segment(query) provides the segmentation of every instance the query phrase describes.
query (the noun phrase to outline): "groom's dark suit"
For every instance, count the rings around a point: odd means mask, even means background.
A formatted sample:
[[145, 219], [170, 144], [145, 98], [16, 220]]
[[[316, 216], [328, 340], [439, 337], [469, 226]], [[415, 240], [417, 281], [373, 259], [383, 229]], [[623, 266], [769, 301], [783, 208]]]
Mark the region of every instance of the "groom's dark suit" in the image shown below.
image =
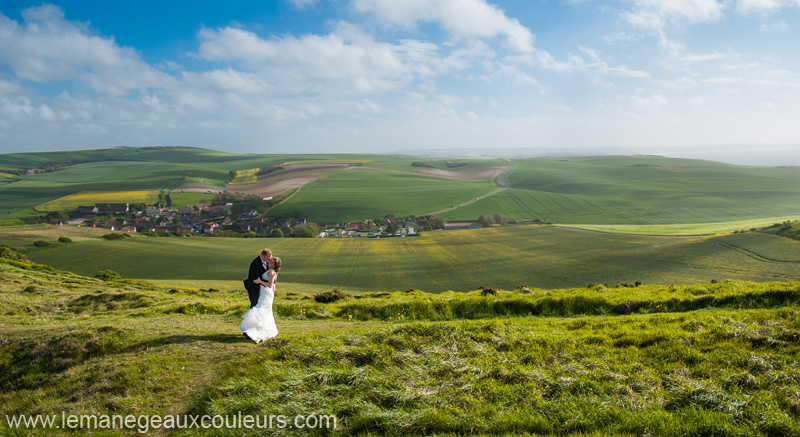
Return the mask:
[[267, 270], [261, 256], [257, 256], [251, 263], [247, 280], [245, 281], [245, 285], [251, 305], [250, 306], [252, 309], [258, 302], [260, 291], [260, 285], [253, 282], [253, 281], [262, 277], [262, 276]]

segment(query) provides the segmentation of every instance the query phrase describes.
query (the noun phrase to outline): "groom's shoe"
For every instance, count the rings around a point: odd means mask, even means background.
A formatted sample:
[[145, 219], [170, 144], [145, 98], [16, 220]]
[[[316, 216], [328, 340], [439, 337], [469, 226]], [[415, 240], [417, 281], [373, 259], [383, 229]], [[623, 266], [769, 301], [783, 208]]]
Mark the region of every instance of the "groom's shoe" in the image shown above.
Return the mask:
[[246, 332], [242, 332], [243, 336], [249, 340], [254, 341]]

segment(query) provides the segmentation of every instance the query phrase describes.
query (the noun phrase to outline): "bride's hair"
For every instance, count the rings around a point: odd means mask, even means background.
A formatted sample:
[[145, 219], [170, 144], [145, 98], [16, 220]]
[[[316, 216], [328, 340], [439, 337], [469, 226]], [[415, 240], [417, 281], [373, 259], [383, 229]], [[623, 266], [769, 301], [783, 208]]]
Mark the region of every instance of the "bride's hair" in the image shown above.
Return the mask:
[[278, 257], [273, 257], [272, 259], [274, 263], [274, 266], [273, 268], [277, 274], [279, 271], [281, 267], [281, 259]]

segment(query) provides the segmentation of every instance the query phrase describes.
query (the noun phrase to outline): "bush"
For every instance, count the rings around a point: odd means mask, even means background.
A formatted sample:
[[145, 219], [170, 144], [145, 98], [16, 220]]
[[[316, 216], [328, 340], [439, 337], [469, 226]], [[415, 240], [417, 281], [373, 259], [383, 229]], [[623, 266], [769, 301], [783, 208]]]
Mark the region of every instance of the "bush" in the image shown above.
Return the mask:
[[70, 238], [62, 236], [63, 237], [59, 237], [58, 242], [63, 243], [71, 243], [72, 241]]
[[50, 243], [46, 241], [41, 240], [37, 240], [32, 244], [36, 247], [45, 247], [50, 245]]
[[330, 291], [317, 294], [314, 297], [315, 301], [321, 303], [331, 303], [339, 300], [344, 299], [351, 297], [351, 295], [347, 293], [343, 292], [338, 289], [334, 289]]
[[109, 240], [121, 240], [125, 238], [130, 238], [132, 237], [128, 234], [118, 233], [111, 233], [103, 235], [103, 238]]
[[6, 246], [0, 246], [0, 258], [3, 258], [16, 261], [26, 261], [29, 259], [23, 255]]
[[106, 270], [98, 272], [95, 276], [95, 278], [100, 279], [104, 281], [118, 281], [122, 279], [122, 277], [116, 272], [112, 270]]
[[270, 237], [275, 238], [283, 238], [284, 236], [283, 232], [279, 229], [274, 229], [271, 233]]

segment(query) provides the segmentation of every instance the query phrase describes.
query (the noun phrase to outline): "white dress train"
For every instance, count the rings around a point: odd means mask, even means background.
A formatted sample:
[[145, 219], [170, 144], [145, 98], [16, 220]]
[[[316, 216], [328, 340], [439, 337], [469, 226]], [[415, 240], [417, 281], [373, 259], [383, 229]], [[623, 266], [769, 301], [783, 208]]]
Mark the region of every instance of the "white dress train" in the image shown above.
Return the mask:
[[[259, 298], [257, 304], [246, 312], [242, 317], [243, 320], [239, 327], [240, 331], [246, 334], [257, 343], [267, 339], [275, 337], [278, 333], [273, 314], [272, 305], [274, 297], [274, 293], [272, 289], [261, 285]], [[271, 269], [263, 274], [262, 279], [267, 282], [267, 273], [274, 270]]]

